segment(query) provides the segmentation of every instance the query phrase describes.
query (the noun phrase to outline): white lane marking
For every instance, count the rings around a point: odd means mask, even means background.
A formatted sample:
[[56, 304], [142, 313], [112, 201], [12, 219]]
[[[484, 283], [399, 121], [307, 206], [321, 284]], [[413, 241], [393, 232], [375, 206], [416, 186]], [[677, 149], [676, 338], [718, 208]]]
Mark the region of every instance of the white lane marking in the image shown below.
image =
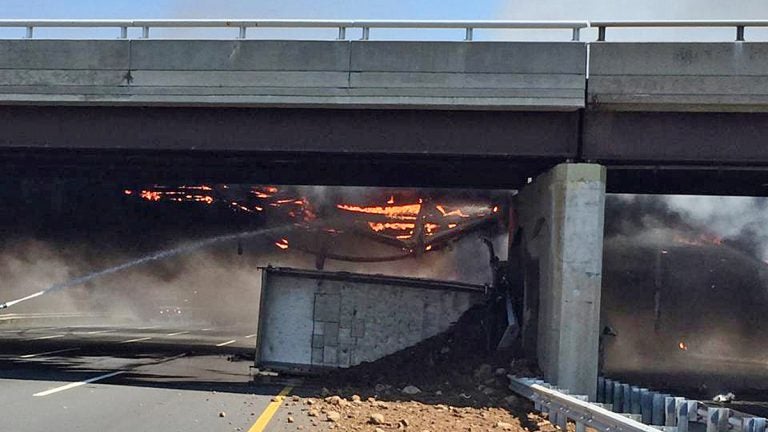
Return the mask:
[[154, 329], [158, 327], [156, 324], [155, 326], [151, 326], [141, 327], [137, 328], [137, 330], [145, 330]]
[[231, 341], [224, 342], [216, 345], [217, 347], [221, 347], [224, 346], [229, 345], [236, 342], [236, 340], [229, 340]]
[[174, 336], [187, 334], [190, 332], [188, 331], [180, 331], [182, 332], [170, 333], [172, 334], [167, 334], [167, 336]]
[[29, 354], [20, 356], [20, 358], [24, 359], [37, 357], [40, 356], [54, 354], [80, 350], [80, 348], [71, 348], [67, 349], [64, 349], [33, 354]]
[[205, 329], [201, 329], [201, 331], [209, 331], [213, 329], [211, 328], [203, 328]]
[[258, 335], [256, 334], [253, 334], [245, 336], [245, 338], [252, 338]]
[[102, 334], [107, 333], [114, 332], [117, 330], [101, 330], [97, 331], [93, 331], [85, 332], [85, 334], [93, 335], [96, 334]]
[[59, 392], [68, 390], [87, 384], [106, 379], [118, 375], [126, 373], [128, 371], [118, 371], [88, 379], [83, 381], [72, 383], [59, 387], [40, 392], [33, 395], [35, 397], [40, 397], [47, 396]]
[[58, 338], [65, 337], [65, 335], [48, 335], [50, 336], [45, 336], [29, 339], [30, 340], [42, 340]]
[[120, 342], [118, 342], [122, 344], [126, 343], [130, 343], [144, 341], [152, 339], [151, 337], [142, 337], [144, 338], [140, 338], [132, 339]]

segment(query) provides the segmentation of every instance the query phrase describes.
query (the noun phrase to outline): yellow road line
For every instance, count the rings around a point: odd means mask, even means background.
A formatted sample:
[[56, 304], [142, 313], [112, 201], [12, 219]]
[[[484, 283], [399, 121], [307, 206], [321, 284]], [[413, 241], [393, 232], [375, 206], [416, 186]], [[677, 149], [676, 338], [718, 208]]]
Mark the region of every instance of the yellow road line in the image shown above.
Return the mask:
[[285, 386], [266, 408], [254, 424], [247, 432], [263, 432], [277, 411], [287, 395], [290, 393], [293, 388], [292, 386]]

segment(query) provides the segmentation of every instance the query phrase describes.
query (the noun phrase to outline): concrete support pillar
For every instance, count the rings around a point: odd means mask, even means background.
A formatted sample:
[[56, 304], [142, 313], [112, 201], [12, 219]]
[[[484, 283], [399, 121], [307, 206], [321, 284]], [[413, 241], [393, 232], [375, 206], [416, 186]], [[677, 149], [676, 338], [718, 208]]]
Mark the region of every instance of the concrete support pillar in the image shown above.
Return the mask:
[[[577, 394], [586, 394], [594, 401], [596, 394], [600, 324], [600, 303], [606, 170], [603, 166], [592, 164], [567, 164], [559, 165], [537, 178], [523, 189], [517, 198], [517, 206], [523, 231], [524, 251], [526, 255], [526, 294], [525, 331], [535, 333], [536, 355], [540, 366], [549, 382]], [[534, 339], [530, 333], [525, 339]]]

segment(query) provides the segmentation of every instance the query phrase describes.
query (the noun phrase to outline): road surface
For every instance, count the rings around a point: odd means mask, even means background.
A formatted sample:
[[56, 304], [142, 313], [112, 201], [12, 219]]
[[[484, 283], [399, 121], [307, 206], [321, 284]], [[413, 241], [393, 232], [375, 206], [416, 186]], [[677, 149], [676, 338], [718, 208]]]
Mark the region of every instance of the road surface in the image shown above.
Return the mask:
[[[116, 431], [120, 432], [151, 431], [295, 431], [299, 425], [286, 423], [287, 416], [295, 414], [291, 397], [275, 399], [275, 395], [302, 392], [296, 379], [251, 377], [256, 334], [236, 329], [174, 327], [170, 325], [53, 326], [20, 328], [0, 327], [0, 431]], [[303, 430], [312, 430], [305, 424]]]

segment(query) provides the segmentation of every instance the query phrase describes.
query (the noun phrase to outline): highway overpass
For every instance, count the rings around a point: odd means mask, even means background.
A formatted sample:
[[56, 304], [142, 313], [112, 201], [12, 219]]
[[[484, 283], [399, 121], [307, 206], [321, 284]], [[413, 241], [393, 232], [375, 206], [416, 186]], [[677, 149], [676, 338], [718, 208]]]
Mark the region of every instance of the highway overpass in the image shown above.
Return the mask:
[[[720, 22], [592, 23], [603, 41], [579, 42], [580, 31], [589, 23], [305, 21], [0, 21], [0, 26], [26, 28], [28, 39], [0, 40], [0, 161], [7, 174], [53, 176], [98, 176], [107, 179], [268, 182], [273, 183], [489, 187], [522, 189], [516, 201], [529, 277], [526, 294], [535, 301], [537, 324], [525, 328], [536, 333], [539, 361], [550, 382], [594, 397], [596, 383], [604, 201], [605, 191], [764, 195], [768, 189], [768, 148], [764, 144], [768, 123], [768, 43], [743, 41], [745, 27], [768, 26], [768, 22]], [[606, 30], [615, 26], [732, 26], [737, 41], [717, 43], [627, 43], [605, 40]], [[369, 40], [378, 28], [453, 28], [464, 32], [465, 41], [399, 41]], [[495, 42], [474, 40], [474, 29], [511, 29], [566, 31], [568, 36], [560, 42]], [[35, 27], [111, 27], [121, 32], [117, 40], [34, 40]], [[238, 40], [165, 40], [148, 38], [156, 27], [218, 27], [237, 29]], [[249, 40], [260, 27], [338, 28], [339, 40]], [[348, 40], [347, 29], [360, 29], [363, 40]], [[142, 38], [128, 38], [130, 28], [141, 28]]]
[[[71, 40], [21, 39], [0, 41], [0, 141], [6, 168], [62, 173], [101, 172], [104, 166], [116, 168], [113, 175], [217, 176], [238, 180], [342, 184], [410, 184], [515, 188], [558, 162], [589, 161], [607, 166], [609, 191], [694, 193], [765, 194], [767, 154], [762, 138], [768, 127], [765, 42], [681, 43], [636, 43], [566, 40], [558, 42], [397, 41], [366, 40], [165, 40], [161, 39]], [[100, 22], [2, 21], [0, 26], [100, 26], [150, 29], [155, 27], [226, 26], [243, 29], [274, 26], [323, 26], [345, 30], [390, 27], [432, 27], [465, 29], [470, 39], [475, 28], [534, 28], [571, 29], [575, 36], [586, 23], [446, 22], [204, 22], [128, 21]], [[687, 25], [730, 26], [736, 29], [765, 24], [760, 22], [706, 22]], [[323, 156], [330, 169], [309, 170], [317, 156]], [[205, 171], [198, 168], [214, 159], [226, 161]], [[628, 26], [633, 23], [591, 23], [597, 27]], [[253, 166], [249, 178], [232, 166]], [[651, 27], [679, 23], [639, 23]]]

